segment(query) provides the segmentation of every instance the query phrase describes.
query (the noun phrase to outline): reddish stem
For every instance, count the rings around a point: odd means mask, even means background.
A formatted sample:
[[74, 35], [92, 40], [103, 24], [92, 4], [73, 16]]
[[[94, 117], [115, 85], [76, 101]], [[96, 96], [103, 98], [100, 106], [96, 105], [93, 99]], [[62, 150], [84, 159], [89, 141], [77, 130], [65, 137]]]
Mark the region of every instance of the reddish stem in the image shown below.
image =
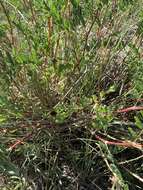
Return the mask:
[[104, 139], [97, 135], [95, 135], [96, 139], [103, 142], [105, 144], [114, 145], [126, 147], [131, 147], [141, 149], [143, 148], [143, 144], [135, 143], [136, 142], [124, 141], [109, 141]]
[[138, 111], [143, 110], [143, 106], [134, 106], [130, 107], [122, 109], [117, 110], [116, 113], [126, 113], [132, 111]]

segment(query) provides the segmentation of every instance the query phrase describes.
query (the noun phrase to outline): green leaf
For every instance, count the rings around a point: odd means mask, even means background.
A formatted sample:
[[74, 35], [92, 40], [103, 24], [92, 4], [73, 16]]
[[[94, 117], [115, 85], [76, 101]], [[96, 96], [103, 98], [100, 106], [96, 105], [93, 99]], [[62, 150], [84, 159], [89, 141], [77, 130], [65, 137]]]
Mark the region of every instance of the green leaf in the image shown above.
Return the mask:
[[143, 124], [138, 117], [135, 116], [134, 119], [135, 117], [135, 122], [136, 126], [140, 129], [143, 129]]
[[0, 150], [0, 172], [5, 172], [10, 175], [18, 176], [19, 175], [19, 171], [17, 167], [12, 163], [6, 154], [7, 153], [3, 150], [5, 150], [1, 145]]

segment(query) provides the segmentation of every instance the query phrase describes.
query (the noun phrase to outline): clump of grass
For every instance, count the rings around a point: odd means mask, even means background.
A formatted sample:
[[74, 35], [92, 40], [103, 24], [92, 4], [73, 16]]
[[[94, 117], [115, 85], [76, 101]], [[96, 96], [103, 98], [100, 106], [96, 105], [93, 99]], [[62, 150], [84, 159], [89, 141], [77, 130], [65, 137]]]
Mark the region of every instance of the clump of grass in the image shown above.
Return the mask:
[[0, 153], [1, 157], [0, 170], [0, 185], [2, 189], [81, 189], [141, 189], [142, 185], [141, 172], [142, 146], [142, 112], [120, 113], [115, 110], [131, 105], [141, 105], [142, 91], [142, 13], [143, 1], [78, 1], [74, 0], [70, 1], [45, 1], [12, 0], [8, 1], [0, 1], [0, 16], [2, 21], [0, 25], [0, 106], [1, 113], [0, 118]]

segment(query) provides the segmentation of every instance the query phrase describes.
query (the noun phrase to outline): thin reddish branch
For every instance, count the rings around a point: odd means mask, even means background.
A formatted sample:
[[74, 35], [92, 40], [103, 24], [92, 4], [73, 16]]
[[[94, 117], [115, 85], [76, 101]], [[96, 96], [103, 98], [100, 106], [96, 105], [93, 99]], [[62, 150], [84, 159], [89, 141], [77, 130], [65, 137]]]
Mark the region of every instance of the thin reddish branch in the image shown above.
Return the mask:
[[104, 144], [113, 145], [127, 147], [135, 148], [142, 149], [143, 148], [143, 144], [141, 144], [129, 141], [109, 141], [104, 139], [97, 135], [95, 135], [96, 139], [104, 143]]
[[32, 136], [33, 132], [29, 133], [24, 137], [20, 139], [17, 139], [15, 143], [10, 145], [9, 148], [9, 150], [11, 150], [15, 149], [18, 145], [23, 144], [24, 144], [24, 141], [28, 139]]
[[[35, 133], [36, 134], [38, 128], [35, 129], [37, 130], [33, 129], [32, 132], [29, 133], [22, 138], [21, 139], [17, 139], [15, 143], [10, 145], [9, 148], [9, 150], [11, 150], [15, 149], [18, 145], [26, 143], [25, 142], [25, 141], [32, 137]], [[42, 128], [49, 128], [54, 127], [56, 126], [51, 126], [51, 125], [47, 123], [42, 123], [45, 124], [46, 124], [46, 126]]]
[[17, 141], [13, 144], [9, 146], [9, 150], [13, 150], [15, 148], [20, 144], [24, 144], [25, 143], [21, 140], [15, 140]]
[[122, 109], [117, 110], [116, 113], [126, 113], [132, 111], [138, 111], [143, 110], [143, 106], [134, 106], [130, 107]]

